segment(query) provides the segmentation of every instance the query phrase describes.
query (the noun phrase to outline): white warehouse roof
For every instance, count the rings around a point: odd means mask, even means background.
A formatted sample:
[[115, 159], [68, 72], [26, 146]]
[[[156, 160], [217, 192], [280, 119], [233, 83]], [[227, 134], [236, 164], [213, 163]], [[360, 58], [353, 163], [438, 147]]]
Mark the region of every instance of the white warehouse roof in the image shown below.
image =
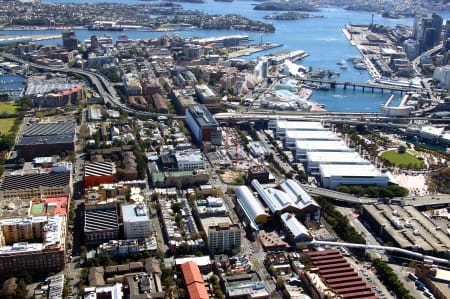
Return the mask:
[[348, 165], [328, 164], [324, 164], [320, 166], [321, 177], [326, 177], [338, 176], [343, 177], [370, 177], [385, 176], [379, 170], [372, 165], [352, 165], [350, 168]]
[[308, 162], [317, 162], [321, 164], [324, 163], [333, 164], [334, 161], [337, 164], [370, 164], [370, 162], [364, 159], [356, 152], [308, 152], [307, 155]]
[[290, 139], [303, 140], [334, 140], [338, 141], [342, 139], [332, 132], [330, 131], [312, 131], [308, 130], [302, 131], [293, 130], [290, 130], [286, 131], [286, 140]]
[[328, 151], [354, 151], [348, 147], [343, 141], [314, 141], [308, 140], [310, 141], [297, 141], [295, 145], [296, 145], [296, 149], [304, 150], [309, 151], [321, 151], [319, 150]]
[[324, 128], [322, 124], [319, 122], [299, 121], [277, 120], [276, 125], [276, 131], [283, 130], [311, 130], [322, 131], [326, 131], [329, 129]]

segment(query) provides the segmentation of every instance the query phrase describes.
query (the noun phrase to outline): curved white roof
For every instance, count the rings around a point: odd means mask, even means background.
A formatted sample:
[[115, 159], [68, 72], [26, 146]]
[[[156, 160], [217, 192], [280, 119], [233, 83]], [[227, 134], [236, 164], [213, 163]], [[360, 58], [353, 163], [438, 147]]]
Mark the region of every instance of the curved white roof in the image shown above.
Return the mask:
[[263, 215], [266, 217], [267, 215], [263, 206], [259, 200], [255, 198], [250, 190], [247, 186], [240, 186], [235, 189], [236, 198], [241, 207], [249, 218], [249, 220], [255, 223], [255, 219]]

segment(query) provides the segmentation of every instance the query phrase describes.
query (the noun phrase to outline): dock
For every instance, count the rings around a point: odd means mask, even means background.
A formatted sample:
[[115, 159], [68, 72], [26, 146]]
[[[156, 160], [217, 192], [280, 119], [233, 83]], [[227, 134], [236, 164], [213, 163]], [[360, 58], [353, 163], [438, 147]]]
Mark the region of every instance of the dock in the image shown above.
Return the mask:
[[63, 36], [60, 34], [53, 34], [49, 35], [31, 35], [33, 41], [38, 41], [54, 39], [60, 38]]
[[282, 44], [268, 43], [264, 43], [260, 44], [256, 44], [248, 45], [247, 47], [243, 47], [239, 50], [234, 52], [229, 53], [229, 57], [232, 58], [240, 57], [245, 56], [249, 56], [256, 53], [267, 50], [283, 46]]

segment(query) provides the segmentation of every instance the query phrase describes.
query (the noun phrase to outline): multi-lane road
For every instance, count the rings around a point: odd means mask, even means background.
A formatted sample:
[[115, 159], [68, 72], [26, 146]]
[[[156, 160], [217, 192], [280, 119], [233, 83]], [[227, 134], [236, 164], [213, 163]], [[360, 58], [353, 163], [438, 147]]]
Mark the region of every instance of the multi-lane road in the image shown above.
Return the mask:
[[147, 116], [156, 116], [161, 114], [151, 112], [134, 109], [121, 102], [120, 98], [117, 94], [111, 82], [110, 82], [105, 78], [101, 75], [96, 73], [80, 69], [72, 68], [62, 68], [46, 66], [41, 65], [21, 59], [11, 54], [1, 52], [0, 56], [6, 59], [26, 65], [33, 68], [49, 71], [56, 72], [67, 73], [71, 73], [80, 75], [86, 78], [93, 85], [100, 96], [104, 99], [105, 103], [110, 103], [113, 107], [119, 108], [128, 113], [133, 114]]

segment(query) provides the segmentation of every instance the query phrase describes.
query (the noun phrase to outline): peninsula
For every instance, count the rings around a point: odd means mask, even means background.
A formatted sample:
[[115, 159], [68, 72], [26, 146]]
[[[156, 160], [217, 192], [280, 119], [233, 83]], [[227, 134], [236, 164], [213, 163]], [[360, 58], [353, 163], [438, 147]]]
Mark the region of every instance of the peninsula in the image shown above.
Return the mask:
[[315, 15], [307, 13], [293, 12], [283, 12], [285, 13], [267, 15], [263, 18], [265, 19], [278, 20], [295, 20], [311, 18], [324, 18], [324, 16], [322, 15]]
[[254, 6], [254, 10], [259, 10], [280, 11], [297, 11], [316, 12], [320, 11], [316, 6], [295, 0], [290, 0], [286, 1], [270, 1], [259, 4]]

